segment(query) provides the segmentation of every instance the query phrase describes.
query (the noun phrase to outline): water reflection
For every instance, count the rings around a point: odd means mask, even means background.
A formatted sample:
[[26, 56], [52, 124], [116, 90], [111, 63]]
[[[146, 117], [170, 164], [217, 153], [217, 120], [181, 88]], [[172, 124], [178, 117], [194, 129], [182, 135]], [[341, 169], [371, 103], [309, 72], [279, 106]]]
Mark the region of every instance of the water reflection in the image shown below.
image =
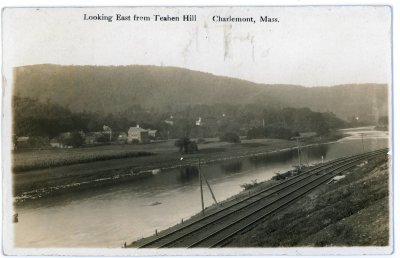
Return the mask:
[[304, 149], [306, 154], [310, 157], [317, 158], [322, 156], [326, 156], [328, 152], [329, 148], [329, 145], [325, 144], [322, 144], [311, 147], [308, 147]]
[[221, 170], [228, 174], [231, 173], [237, 173], [242, 172], [243, 166], [243, 161], [235, 161], [224, 164], [223, 164], [220, 166]]
[[288, 150], [290, 151], [280, 152], [274, 153], [257, 156], [251, 157], [248, 159], [251, 164], [256, 168], [261, 167], [267, 165], [274, 164], [291, 161], [296, 157], [297, 157], [297, 149], [296, 151], [292, 150]]
[[195, 181], [193, 180], [198, 180], [199, 173], [198, 172], [198, 167], [194, 166], [186, 166], [178, 169], [179, 171], [179, 173], [177, 173], [177, 181], [181, 183], [185, 183]]

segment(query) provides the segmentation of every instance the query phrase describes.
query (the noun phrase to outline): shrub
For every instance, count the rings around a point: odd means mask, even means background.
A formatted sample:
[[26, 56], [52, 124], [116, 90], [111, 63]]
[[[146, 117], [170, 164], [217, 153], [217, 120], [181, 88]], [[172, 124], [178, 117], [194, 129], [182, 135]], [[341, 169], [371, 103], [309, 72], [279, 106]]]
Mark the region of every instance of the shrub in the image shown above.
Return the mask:
[[232, 143], [240, 143], [240, 139], [238, 135], [234, 133], [229, 132], [231, 133], [225, 133], [224, 135], [220, 136], [220, 141], [222, 141]]
[[262, 183], [258, 183], [257, 180], [251, 180], [251, 183], [246, 183], [239, 186], [245, 190], [247, 190], [255, 187], [259, 185], [260, 184]]
[[198, 138], [197, 141], [198, 144], [201, 144], [206, 143], [206, 140], [203, 138]]
[[132, 139], [131, 144], [139, 144], [139, 140], [137, 139]]

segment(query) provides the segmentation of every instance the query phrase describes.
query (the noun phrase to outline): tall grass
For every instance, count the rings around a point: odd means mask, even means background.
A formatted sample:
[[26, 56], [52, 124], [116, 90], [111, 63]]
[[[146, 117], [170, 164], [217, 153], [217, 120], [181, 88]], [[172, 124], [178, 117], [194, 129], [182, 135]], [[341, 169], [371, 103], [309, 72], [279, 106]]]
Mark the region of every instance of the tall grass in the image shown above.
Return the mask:
[[91, 152], [89, 151], [70, 151], [56, 152], [49, 155], [44, 155], [39, 152], [35, 152], [25, 153], [24, 154], [14, 158], [13, 167], [13, 172], [22, 172], [31, 170], [49, 168], [69, 165], [83, 163], [93, 162], [114, 159], [133, 158], [153, 155], [156, 154], [152, 152], [138, 151], [129, 151], [125, 150], [125, 151], [96, 152], [96, 151]]

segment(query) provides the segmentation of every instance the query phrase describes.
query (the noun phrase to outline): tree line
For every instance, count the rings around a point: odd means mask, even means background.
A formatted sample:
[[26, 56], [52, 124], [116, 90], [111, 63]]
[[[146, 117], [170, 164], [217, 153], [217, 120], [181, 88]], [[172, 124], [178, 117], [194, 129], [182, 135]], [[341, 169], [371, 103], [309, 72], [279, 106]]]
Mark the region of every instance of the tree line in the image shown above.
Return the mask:
[[181, 109], [172, 111], [168, 109], [162, 110], [146, 109], [139, 105], [133, 104], [127, 109], [122, 112], [114, 113], [86, 112], [73, 112], [67, 107], [59, 105], [50, 101], [42, 102], [35, 99], [15, 96], [12, 103], [13, 113], [13, 126], [14, 134], [18, 136], [39, 136], [53, 138], [64, 132], [75, 132], [79, 131], [88, 132], [101, 131], [104, 125], [111, 127], [114, 132], [127, 132], [129, 127], [138, 125], [142, 128], [157, 130], [161, 138], [199, 138], [218, 137], [238, 141], [235, 135], [247, 136], [249, 138], [262, 138], [266, 137], [287, 139], [296, 135], [300, 132], [315, 132], [319, 135], [329, 134], [330, 130], [346, 127], [348, 123], [336, 117], [332, 112], [315, 112], [307, 108], [277, 108], [272, 106], [257, 104], [238, 105], [224, 104], [182, 106]]

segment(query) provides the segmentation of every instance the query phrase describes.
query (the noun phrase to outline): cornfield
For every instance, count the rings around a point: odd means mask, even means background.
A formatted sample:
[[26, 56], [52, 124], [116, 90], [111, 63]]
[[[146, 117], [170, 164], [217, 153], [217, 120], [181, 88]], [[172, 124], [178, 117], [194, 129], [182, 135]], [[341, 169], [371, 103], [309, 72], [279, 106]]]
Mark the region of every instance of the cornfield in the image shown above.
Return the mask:
[[153, 155], [156, 153], [144, 151], [130, 150], [114, 148], [110, 147], [111, 148], [103, 149], [89, 148], [54, 150], [42, 150], [25, 152], [15, 153], [12, 155], [13, 161], [13, 172], [20, 172], [38, 169], [49, 168], [68, 165], [114, 159], [132, 158]]

